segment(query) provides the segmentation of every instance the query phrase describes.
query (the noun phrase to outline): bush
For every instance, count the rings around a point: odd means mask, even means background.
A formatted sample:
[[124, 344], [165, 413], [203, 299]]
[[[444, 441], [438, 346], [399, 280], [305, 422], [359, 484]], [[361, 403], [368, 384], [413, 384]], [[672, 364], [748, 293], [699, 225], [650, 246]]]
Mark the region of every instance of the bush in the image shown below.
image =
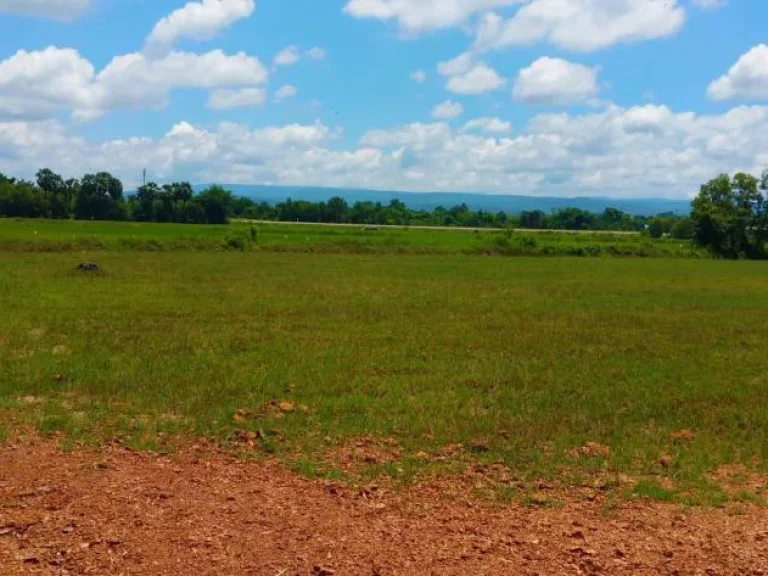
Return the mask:
[[677, 221], [673, 226], [671, 232], [672, 237], [676, 239], [683, 239], [688, 240], [693, 238], [695, 233], [695, 226], [693, 220], [688, 216]]
[[225, 238], [224, 243], [224, 247], [229, 250], [232, 250], [244, 252], [250, 247], [250, 241], [249, 236], [242, 232], [235, 234], [229, 235]]

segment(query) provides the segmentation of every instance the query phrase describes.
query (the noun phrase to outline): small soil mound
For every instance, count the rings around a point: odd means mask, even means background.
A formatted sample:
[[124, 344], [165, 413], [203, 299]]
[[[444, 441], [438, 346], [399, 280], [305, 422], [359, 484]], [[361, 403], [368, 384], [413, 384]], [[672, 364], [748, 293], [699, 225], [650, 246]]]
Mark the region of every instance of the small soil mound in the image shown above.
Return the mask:
[[81, 262], [76, 268], [77, 271], [93, 273], [98, 273], [102, 271], [98, 264], [91, 262]]

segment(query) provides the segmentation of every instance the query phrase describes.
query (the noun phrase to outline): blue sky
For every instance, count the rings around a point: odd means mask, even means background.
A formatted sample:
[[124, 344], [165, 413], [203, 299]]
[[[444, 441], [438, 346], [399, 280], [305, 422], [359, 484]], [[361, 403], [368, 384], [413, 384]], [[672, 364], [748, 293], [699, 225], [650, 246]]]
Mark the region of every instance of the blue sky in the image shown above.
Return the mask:
[[768, 3], [758, 0], [290, 0], [256, 2], [243, 0], [0, 0], [0, 171], [28, 177], [45, 165], [70, 176], [93, 170], [109, 170], [134, 185], [144, 168], [157, 181], [300, 184], [411, 190], [452, 190], [535, 195], [690, 196], [701, 181], [725, 171], [761, 171], [768, 163]]

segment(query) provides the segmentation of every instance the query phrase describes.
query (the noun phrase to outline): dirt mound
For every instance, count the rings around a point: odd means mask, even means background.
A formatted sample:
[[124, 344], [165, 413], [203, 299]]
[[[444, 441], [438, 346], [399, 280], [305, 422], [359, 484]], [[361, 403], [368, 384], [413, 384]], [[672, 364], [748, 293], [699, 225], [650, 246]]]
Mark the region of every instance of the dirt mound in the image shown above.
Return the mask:
[[299, 478], [274, 461], [240, 462], [221, 456], [204, 456], [191, 450], [175, 458], [154, 457], [113, 447], [98, 453], [63, 453], [45, 443], [0, 446], [0, 574], [98, 575], [222, 575], [285, 576], [323, 574], [372, 576], [407, 575], [660, 574], [763, 575], [768, 567], [768, 514], [761, 508], [744, 505], [737, 516], [724, 510], [704, 511], [645, 502], [626, 502], [608, 514], [599, 493], [578, 491], [558, 496], [564, 504], [551, 509], [484, 503], [471, 499], [466, 485], [444, 481], [417, 486], [402, 492], [379, 489], [360, 490]]

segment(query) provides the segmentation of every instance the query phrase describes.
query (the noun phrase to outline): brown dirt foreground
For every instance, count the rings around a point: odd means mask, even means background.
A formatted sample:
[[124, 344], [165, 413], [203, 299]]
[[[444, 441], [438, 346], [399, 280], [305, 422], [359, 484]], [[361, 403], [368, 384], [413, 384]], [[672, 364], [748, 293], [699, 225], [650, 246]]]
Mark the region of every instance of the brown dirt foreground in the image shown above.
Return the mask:
[[576, 491], [564, 498], [564, 506], [540, 508], [484, 503], [466, 497], [466, 483], [443, 481], [416, 486], [400, 492], [381, 489], [356, 490], [300, 478], [274, 462], [241, 462], [220, 455], [202, 459], [191, 453], [169, 458], [139, 454], [119, 448], [65, 454], [46, 442], [0, 446], [0, 575], [31, 574], [62, 575], [260, 575], [268, 576], [393, 575], [599, 574], [768, 575], [768, 514], [762, 508], [747, 506], [737, 516], [722, 510], [691, 510], [649, 502], [624, 502], [611, 515], [606, 515], [599, 495]]

